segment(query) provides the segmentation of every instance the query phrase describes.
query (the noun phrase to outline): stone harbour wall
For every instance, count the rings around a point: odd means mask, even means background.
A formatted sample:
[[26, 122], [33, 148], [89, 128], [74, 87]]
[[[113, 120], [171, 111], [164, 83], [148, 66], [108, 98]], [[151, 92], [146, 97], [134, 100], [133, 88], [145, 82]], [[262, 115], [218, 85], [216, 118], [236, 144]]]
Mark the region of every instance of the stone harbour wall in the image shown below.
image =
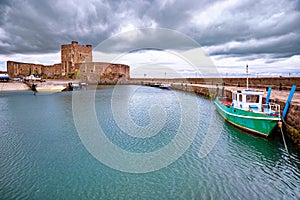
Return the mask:
[[[289, 107], [289, 109], [286, 117], [284, 121], [284, 124], [283, 129], [286, 134], [293, 142], [295, 144], [300, 148], [300, 105], [298, 102], [294, 102], [292, 101]], [[172, 86], [173, 89], [181, 90], [189, 92], [193, 92], [202, 96], [213, 99], [217, 96], [221, 96], [223, 91], [224, 96], [231, 97], [232, 93], [231, 90], [225, 88], [227, 87], [217, 86], [196, 86], [192, 84], [184, 83], [173, 83]], [[281, 111], [282, 113], [286, 102], [281, 100], [271, 98], [270, 101], [276, 101], [276, 103], [280, 105]], [[264, 97], [263, 102], [265, 99]]]
[[[140, 84], [143, 82], [156, 82], [177, 83], [188, 83], [195, 84], [216, 85], [220, 86], [222, 85], [227, 86], [246, 87], [246, 78], [225, 78], [219, 77], [221, 78], [176, 78], [172, 79], [154, 78], [131, 78], [130, 81], [135, 84]], [[297, 90], [300, 91], [300, 77], [261, 77], [259, 78], [249, 78], [248, 83], [249, 81], [249, 87], [260, 88], [264, 88], [271, 87], [275, 89], [289, 90], [293, 84], [297, 86]]]

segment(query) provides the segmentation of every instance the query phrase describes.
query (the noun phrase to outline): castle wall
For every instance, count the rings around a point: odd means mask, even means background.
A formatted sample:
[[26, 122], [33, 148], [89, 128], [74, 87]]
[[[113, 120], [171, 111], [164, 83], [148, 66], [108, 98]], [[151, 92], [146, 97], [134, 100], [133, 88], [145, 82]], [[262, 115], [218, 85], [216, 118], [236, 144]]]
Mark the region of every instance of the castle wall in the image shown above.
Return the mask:
[[17, 62], [11, 61], [7, 61], [7, 70], [10, 78], [19, 77], [24, 77], [33, 74], [42, 74], [42, 71], [44, 66], [40, 64], [26, 63]]
[[54, 78], [61, 78], [62, 76], [62, 72], [60, 71], [62, 71], [61, 67], [62, 69], [61, 64], [62, 63], [57, 63], [59, 64], [54, 64], [53, 68], [54, 66]]
[[94, 83], [107, 84], [115, 84], [120, 79], [128, 80], [130, 78], [129, 75], [129, 67], [128, 65], [118, 64], [99, 62], [90, 62], [88, 63], [77, 63], [75, 66], [76, 69], [79, 70], [79, 74], [77, 78], [84, 82]]
[[97, 83], [102, 81], [99, 80], [106, 80], [103, 82], [114, 82], [118, 78], [129, 79], [129, 66], [120, 64], [116, 64], [99, 62], [92, 62], [92, 45], [78, 45], [78, 42], [72, 40], [72, 44], [67, 44], [61, 45], [61, 63], [52, 65], [45, 65], [29, 63], [24, 63], [11, 61], [7, 61], [7, 69], [8, 73], [11, 78], [18, 77], [24, 77], [33, 74], [38, 74], [45, 78], [52, 78], [56, 79], [67, 78], [76, 78], [80, 73], [82, 81], [92, 82]]
[[42, 70], [42, 74], [41, 74], [44, 79], [51, 78], [49, 79], [53, 79], [62, 78], [61, 71], [61, 63], [57, 63], [59, 64], [49, 65], [43, 66]]

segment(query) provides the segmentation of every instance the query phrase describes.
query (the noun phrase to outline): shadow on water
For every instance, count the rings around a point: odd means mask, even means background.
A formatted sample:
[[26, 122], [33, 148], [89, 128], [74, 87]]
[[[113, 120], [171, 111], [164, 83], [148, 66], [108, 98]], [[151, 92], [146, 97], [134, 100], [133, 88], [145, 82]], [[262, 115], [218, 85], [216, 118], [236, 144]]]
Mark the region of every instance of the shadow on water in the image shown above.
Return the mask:
[[290, 164], [295, 163], [297, 168], [299, 169], [300, 163], [300, 154], [299, 149], [295, 146], [291, 140], [287, 140], [288, 142], [288, 149], [290, 153], [291, 157], [290, 159], [288, 152], [285, 149], [280, 131], [279, 129], [275, 129], [271, 135], [267, 138], [265, 138], [249, 133], [234, 126], [228, 123], [220, 117], [224, 124], [223, 127], [226, 131], [230, 140], [239, 146], [245, 147], [247, 151], [251, 152], [255, 152], [258, 157], [263, 160], [267, 161], [271, 161], [271, 163], [283, 162], [290, 165]]

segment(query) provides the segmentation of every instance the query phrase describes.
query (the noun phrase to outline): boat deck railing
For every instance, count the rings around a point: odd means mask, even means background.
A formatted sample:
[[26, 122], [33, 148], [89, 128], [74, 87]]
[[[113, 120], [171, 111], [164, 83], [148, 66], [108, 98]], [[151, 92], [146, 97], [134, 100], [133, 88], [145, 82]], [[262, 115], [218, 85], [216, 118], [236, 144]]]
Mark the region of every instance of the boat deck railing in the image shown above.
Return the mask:
[[264, 111], [263, 112], [267, 114], [272, 115], [280, 116], [280, 105], [272, 102], [271, 102], [267, 104], [263, 104]]

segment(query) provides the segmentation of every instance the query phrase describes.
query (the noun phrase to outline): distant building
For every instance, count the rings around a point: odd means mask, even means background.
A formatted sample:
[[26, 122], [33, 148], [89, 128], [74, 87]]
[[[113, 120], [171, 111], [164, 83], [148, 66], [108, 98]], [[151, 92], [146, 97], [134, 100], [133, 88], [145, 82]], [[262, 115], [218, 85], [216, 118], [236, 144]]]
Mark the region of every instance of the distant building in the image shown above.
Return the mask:
[[107, 63], [101, 62], [93, 62], [92, 53], [92, 45], [79, 45], [77, 41], [72, 41], [71, 44], [67, 44], [61, 45], [61, 63], [56, 64], [52, 65], [47, 65], [30, 63], [26, 63], [11, 61], [7, 61], [7, 72], [10, 78], [24, 77], [33, 74], [37, 74], [44, 78], [53, 79], [73, 79], [78, 78], [84, 81], [102, 83], [114, 83], [121, 79], [129, 80], [129, 66], [122, 64]]

